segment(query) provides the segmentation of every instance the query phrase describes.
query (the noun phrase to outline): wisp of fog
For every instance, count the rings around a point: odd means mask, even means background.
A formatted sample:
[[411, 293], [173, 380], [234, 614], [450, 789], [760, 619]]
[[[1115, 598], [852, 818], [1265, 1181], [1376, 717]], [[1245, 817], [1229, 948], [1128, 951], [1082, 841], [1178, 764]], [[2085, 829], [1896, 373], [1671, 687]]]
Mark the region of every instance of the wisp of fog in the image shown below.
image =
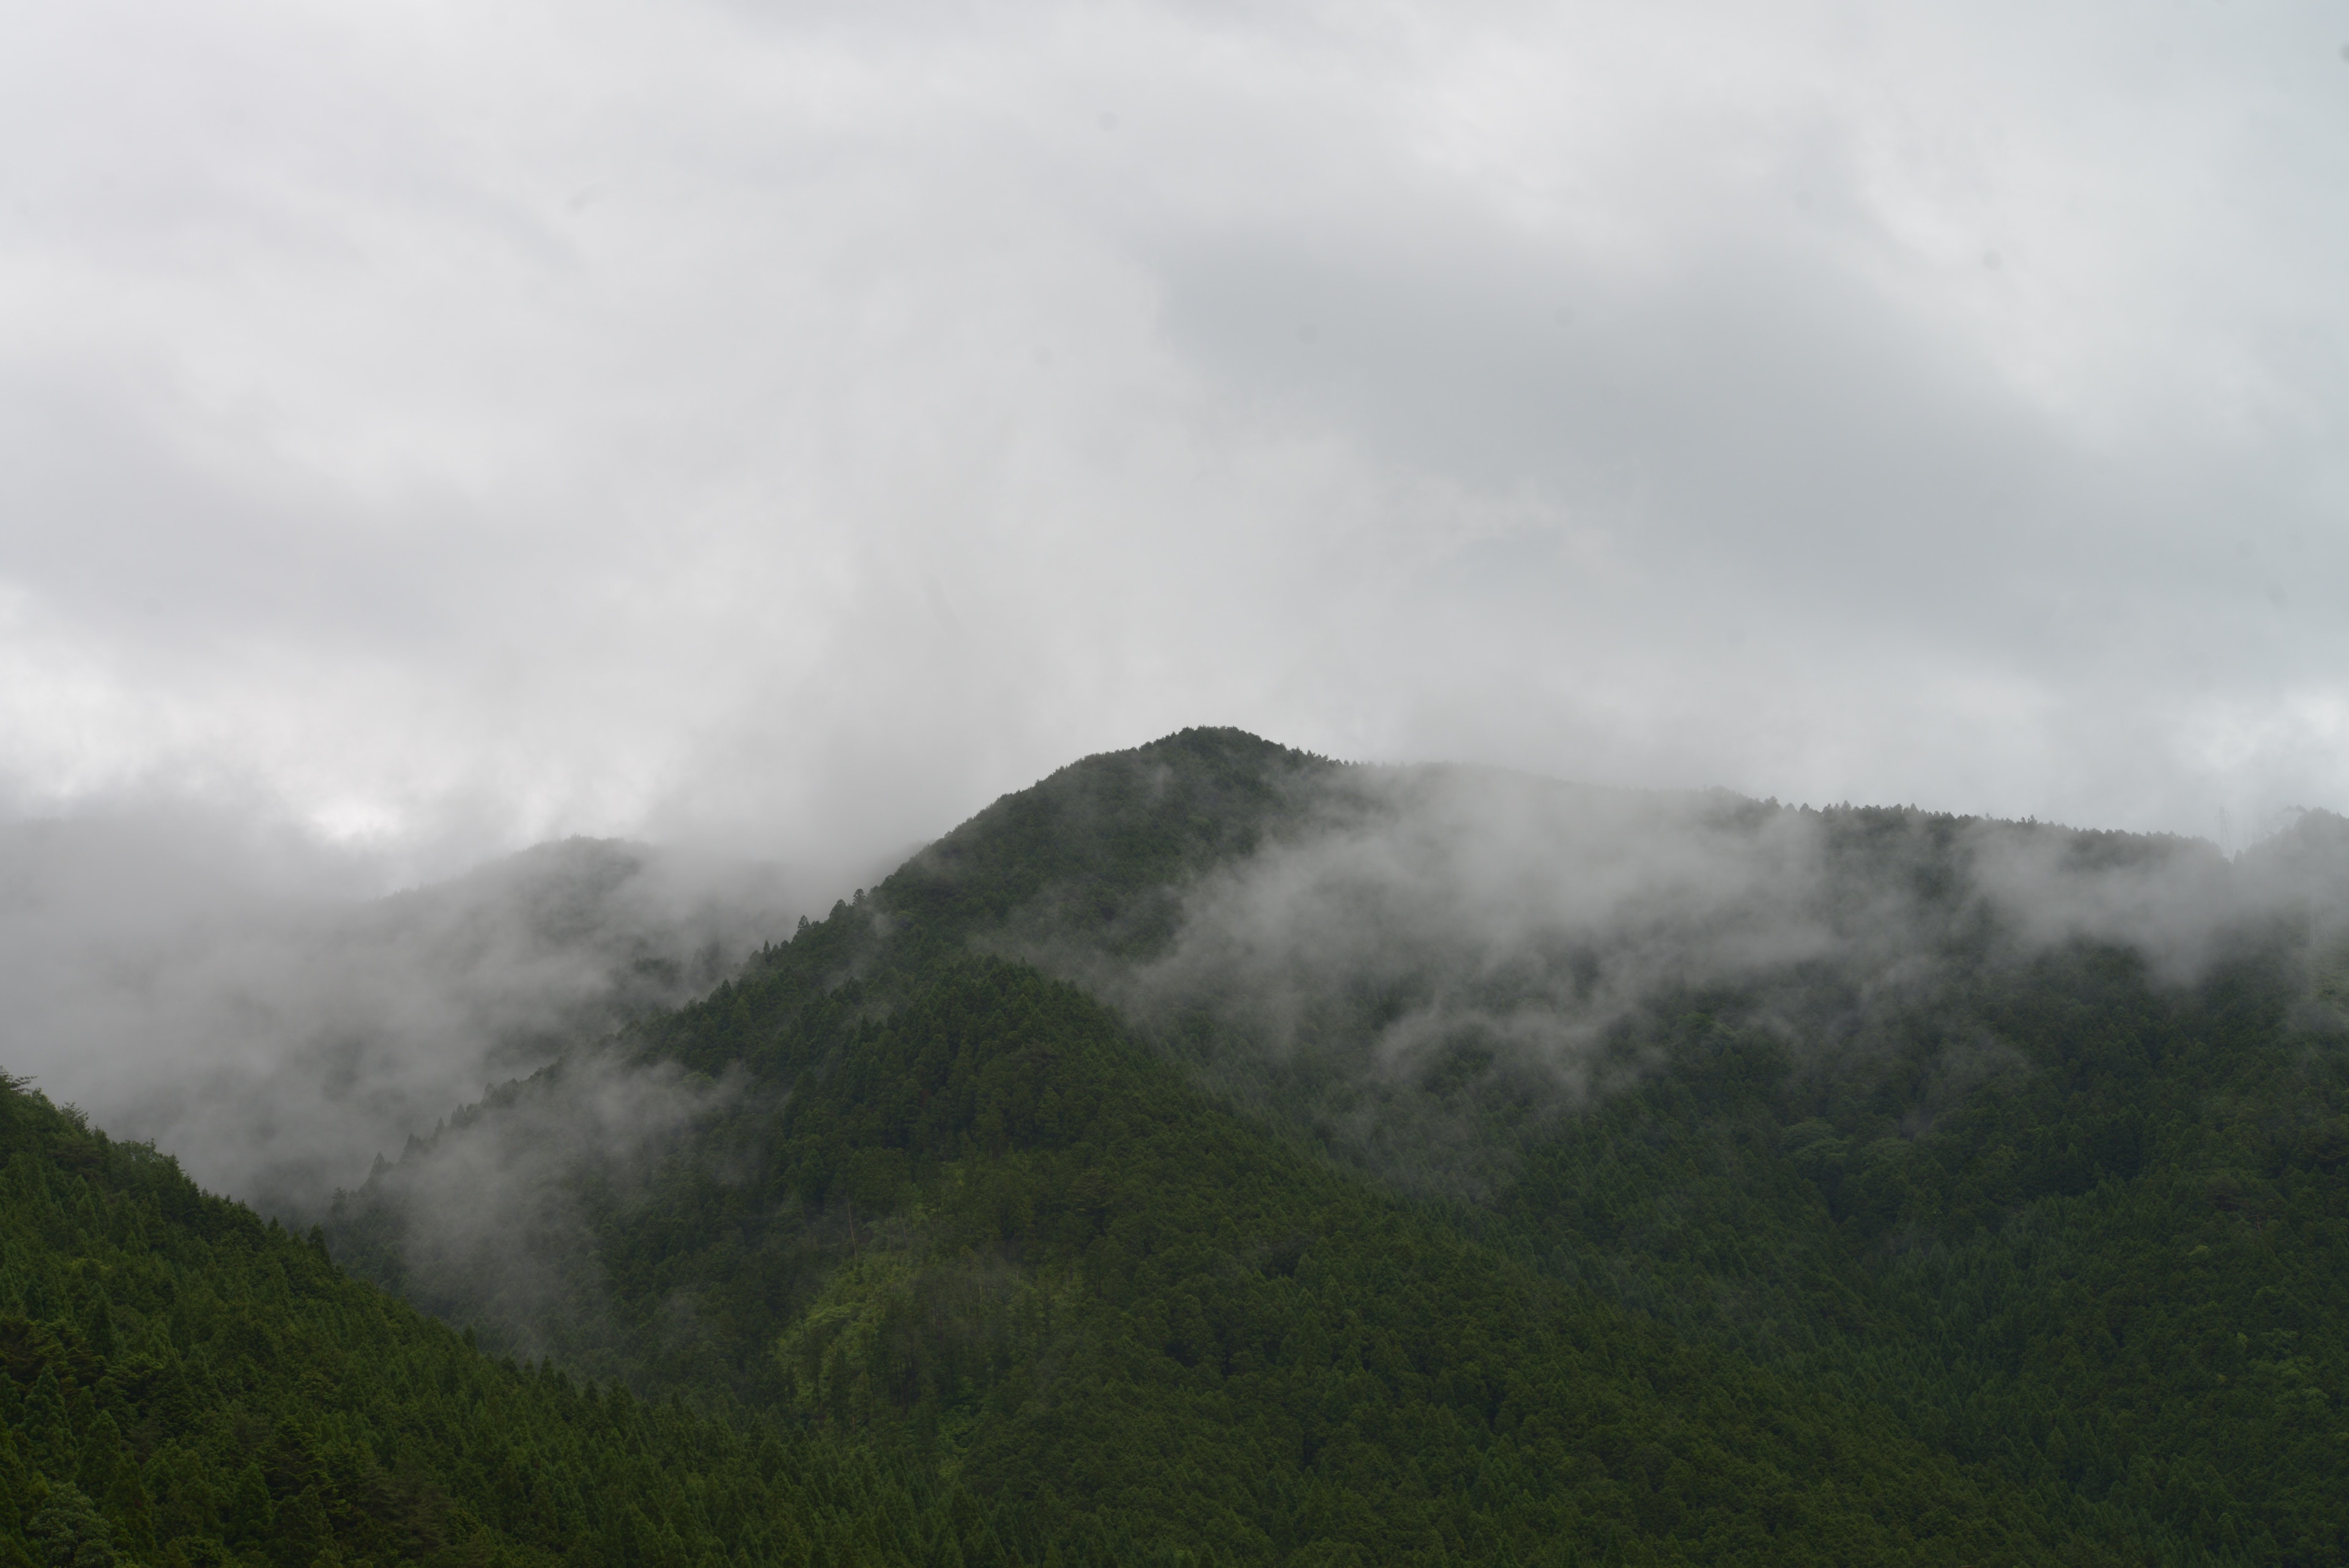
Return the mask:
[[10, 826], [0, 841], [0, 1064], [86, 1110], [115, 1137], [153, 1140], [203, 1184], [298, 1221], [314, 1218], [337, 1188], [357, 1185], [378, 1153], [394, 1152], [497, 1081], [528, 1074], [630, 1018], [708, 990], [761, 943], [785, 936], [814, 894], [777, 867], [604, 840], [543, 845], [457, 878], [384, 898], [366, 898], [350, 868], [300, 845], [256, 846], [203, 817], [149, 815]]
[[[1673, 1024], [1692, 1013], [1781, 1044], [1808, 1071], [1865, 1077], [1924, 1040], [1932, 1060], [1916, 1125], [1989, 1075], [2030, 1069], [1962, 1001], [2045, 955], [2082, 943], [2132, 951], [2156, 985], [2190, 985], [2242, 942], [2283, 932], [2309, 960], [2313, 1006], [2349, 933], [2349, 825], [2322, 813], [2233, 863], [2207, 843], [1882, 809], [1791, 807], [1727, 794], [1603, 789], [1478, 768], [1315, 767], [1288, 774], [1253, 846], [1196, 864], [1179, 880], [1169, 935], [1136, 952], [1095, 895], [1050, 880], [969, 940], [1061, 972], [1116, 1006], [1144, 1039], [1266, 1120], [1306, 1127], [1334, 1154], [1412, 1190], [1478, 1201], [1506, 1185], [1529, 1137], [1661, 1066]], [[592, 1351], [606, 1336], [592, 1217], [643, 1187], [676, 1139], [747, 1089], [680, 1076], [636, 1053], [570, 1049], [554, 1067], [495, 1091], [392, 1165], [379, 1166], [336, 1213], [336, 1241], [367, 1272], [492, 1330], [508, 1349]], [[705, 903], [700, 925], [659, 930], [684, 908], [636, 849], [577, 844], [543, 849], [451, 886], [368, 909], [366, 930], [409, 932], [384, 982], [431, 974], [432, 1029], [378, 1004], [373, 1047], [308, 1047], [290, 1095], [310, 1104], [331, 1060], [367, 1064], [380, 1084], [417, 1083], [403, 1106], [457, 1086], [451, 1065], [525, 1069], [588, 1037], [579, 1019], [616, 1017], [648, 952], [682, 953], [726, 925]], [[1078, 775], [1060, 794], [1059, 833], [1073, 845], [1133, 826]], [[401, 1081], [391, 1059], [449, 1029], [473, 1044]], [[659, 969], [646, 1006], [717, 977], [712, 955], [698, 969]], [[885, 894], [838, 917], [890, 928]], [[1143, 814], [1174, 809], [1142, 792]]]
[[1154, 1037], [1236, 1097], [1290, 1114], [1305, 1104], [1330, 1146], [1399, 1179], [1471, 1193], [1486, 1190], [1506, 1165], [1508, 1137], [1652, 1067], [1655, 1037], [1674, 1014], [1693, 1011], [1771, 1033], [1811, 1064], [1864, 1074], [1893, 1033], [1946, 1029], [1943, 1068], [1962, 1077], [2003, 1056], [1999, 1043], [1940, 1017], [1953, 986], [1978, 985], [2068, 943], [2133, 950], [2160, 983], [2189, 984], [2250, 933], [2295, 925], [2318, 968], [2338, 958], [2349, 900], [2349, 836], [2341, 819], [2321, 812], [2232, 863], [2207, 842], [1883, 809], [1797, 808], [1727, 794], [1604, 789], [1471, 768], [1347, 768], [1310, 778], [1288, 825], [1252, 854], [1206, 871], [1186, 889], [1177, 934], [1163, 953], [1138, 966], [1113, 961], [1066, 931], [1013, 945], [1111, 999]]
[[596, 1209], [626, 1202], [671, 1139], [734, 1099], [741, 1085], [717, 1082], [589, 1047], [573, 1051], [530, 1077], [499, 1085], [425, 1139], [412, 1140], [397, 1163], [378, 1160], [359, 1190], [336, 1196], [331, 1219], [338, 1257], [435, 1314], [477, 1324], [506, 1353], [539, 1358], [561, 1346], [568, 1357], [594, 1357], [618, 1340], [593, 1232]]

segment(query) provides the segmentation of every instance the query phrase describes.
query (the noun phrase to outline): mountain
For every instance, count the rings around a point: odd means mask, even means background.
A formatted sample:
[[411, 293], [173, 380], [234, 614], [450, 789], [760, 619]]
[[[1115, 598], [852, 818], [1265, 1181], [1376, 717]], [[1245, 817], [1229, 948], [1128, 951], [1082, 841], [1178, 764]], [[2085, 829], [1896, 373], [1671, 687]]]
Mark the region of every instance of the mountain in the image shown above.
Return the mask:
[[243, 843], [218, 821], [98, 817], [0, 827], [0, 1062], [90, 1110], [117, 1136], [160, 1142], [202, 1181], [305, 1226], [321, 1216], [334, 1189], [361, 1180], [372, 1155], [496, 1082], [545, 1064], [571, 1044], [706, 992], [801, 908], [790, 880], [771, 866], [734, 866], [641, 845], [580, 839], [540, 846], [456, 877], [385, 898], [360, 898], [347, 866]]
[[150, 1146], [117, 1142], [10, 1079], [0, 1097], [0, 1559], [14, 1568], [106, 1568], [121, 1562], [189, 1568], [303, 1568], [338, 1563], [685, 1565], [1012, 1560], [968, 1491], [938, 1485], [808, 1430], [746, 1415], [702, 1416], [574, 1379], [554, 1367], [491, 1360], [462, 1336], [341, 1272], [316, 1232], [303, 1239], [237, 1205], [203, 1194]]
[[1196, 731], [1074, 765], [992, 806], [696, 1001], [499, 1089], [339, 1201], [326, 1234], [344, 1264], [503, 1348], [701, 1408], [750, 1410], [1004, 1510], [1019, 1539], [1125, 1554], [1211, 1550], [1219, 1561], [2075, 1561], [2316, 1563], [2349, 1561], [2349, 1033], [2342, 824], [2320, 813], [2237, 862], [2195, 842], [1873, 808], [1798, 809], [1728, 795], [1599, 790], [1475, 770], [1347, 767], [1229, 731]]

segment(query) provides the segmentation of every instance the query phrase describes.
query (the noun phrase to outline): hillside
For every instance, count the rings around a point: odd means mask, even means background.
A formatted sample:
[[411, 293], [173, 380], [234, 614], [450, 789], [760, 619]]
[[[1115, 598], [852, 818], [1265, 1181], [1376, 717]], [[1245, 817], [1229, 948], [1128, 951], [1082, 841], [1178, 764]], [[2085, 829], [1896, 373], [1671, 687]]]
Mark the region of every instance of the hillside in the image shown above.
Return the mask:
[[341, 1273], [309, 1240], [197, 1189], [150, 1147], [116, 1142], [14, 1081], [0, 1085], [0, 1549], [12, 1568], [103, 1568], [119, 1563], [297, 1568], [322, 1563], [680, 1565], [1033, 1561], [1013, 1527], [960, 1491], [786, 1423], [694, 1415], [540, 1366], [490, 1359], [463, 1336]]
[[[714, 1117], [606, 1222], [600, 1256], [616, 1295], [654, 1352], [636, 1371], [675, 1385], [730, 1383], [744, 1399], [925, 1460], [1052, 1534], [1096, 1532], [1144, 1544], [1212, 1543], [1221, 1560], [1288, 1562], [1351, 1546], [1365, 1562], [1568, 1560], [1645, 1538], [1671, 1561], [2054, 1560], [2095, 1553], [2060, 1532], [2035, 1533], [2021, 1498], [2002, 1498], [1860, 1407], [1786, 1383], [1540, 1277], [1233, 1117], [1131, 1042], [1100, 1006], [1027, 969], [978, 960], [950, 966], [883, 1021], [856, 1023], [833, 1066], [775, 1113]], [[680, 1286], [691, 1293], [691, 1345], [673, 1339]]]
[[[650, 1389], [730, 1398], [882, 1448], [1068, 1527], [1206, 1542], [1241, 1561], [1520, 1556], [1635, 1542], [1693, 1560], [1919, 1558], [2322, 1563], [2344, 1560], [2344, 1195], [2338, 861], [2319, 819], [2246, 868], [2189, 843], [1863, 809], [1586, 790], [1495, 774], [1346, 768], [1229, 732], [1194, 732], [1085, 763], [997, 804], [699, 1002], [497, 1095], [342, 1202], [332, 1232], [338, 1257], [495, 1341]], [[994, 1064], [994, 1100], [938, 1103], [962, 1057]]]
[[158, 1142], [209, 1189], [234, 1193], [304, 1229], [321, 1217], [333, 1190], [362, 1180], [372, 1157], [496, 1082], [542, 1067], [570, 1044], [706, 992], [802, 907], [773, 867], [714, 863], [678, 851], [584, 838], [545, 845], [388, 898], [363, 897], [350, 862], [294, 863], [205, 819], [180, 822], [129, 813], [0, 827], [0, 1063], [81, 1106], [117, 1137]]

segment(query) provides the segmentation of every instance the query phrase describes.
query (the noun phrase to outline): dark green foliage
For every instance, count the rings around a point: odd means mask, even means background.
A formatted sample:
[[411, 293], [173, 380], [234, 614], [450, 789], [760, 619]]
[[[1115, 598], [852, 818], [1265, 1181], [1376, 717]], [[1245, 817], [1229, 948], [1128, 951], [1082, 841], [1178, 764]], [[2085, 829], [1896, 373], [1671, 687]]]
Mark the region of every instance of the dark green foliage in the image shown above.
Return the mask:
[[826, 1424], [904, 1430], [935, 1446], [984, 1494], [1028, 1501], [1060, 1529], [1088, 1518], [1141, 1540], [1209, 1540], [1228, 1561], [1272, 1560], [1352, 1546], [1366, 1563], [1604, 1555], [1611, 1542], [1642, 1538], [1667, 1561], [1952, 1561], [2095, 1556], [2087, 1542], [2035, 1535], [2029, 1508], [1926, 1452], [1890, 1423], [1671, 1335], [1464, 1241], [1311, 1158], [1244, 1127], [1125, 1040], [1113, 1018], [1071, 989], [1008, 965], [962, 966], [859, 1040], [834, 1072], [796, 1095], [784, 1118], [780, 1176], [812, 1207], [862, 1201], [863, 1249], [780, 1347], [797, 1401]]
[[1172, 934], [1182, 881], [1202, 867], [1247, 854], [1302, 809], [1336, 764], [1231, 730], [1188, 730], [1135, 751], [1093, 757], [1063, 769], [1031, 788], [1004, 798], [894, 873], [879, 891], [900, 950], [916, 960], [958, 950], [969, 932], [1006, 926], [1043, 935], [1080, 928], [1114, 952], [1147, 952]]
[[49, 1487], [23, 1529], [34, 1560], [47, 1568], [111, 1568], [118, 1560], [112, 1542], [113, 1528], [85, 1494], [70, 1483], [61, 1483]]
[[764, 1076], [787, 1078], [818, 1063], [838, 1044], [840, 1022], [880, 1008], [936, 964], [963, 955], [982, 934], [1000, 950], [1080, 935], [1087, 944], [1123, 957], [1155, 950], [1174, 930], [1183, 884], [1205, 867], [1246, 855], [1301, 814], [1338, 765], [1232, 730], [1190, 730], [1131, 752], [1091, 757], [992, 805], [905, 863], [872, 893], [835, 905], [830, 919], [803, 925], [792, 941], [765, 950], [712, 995], [630, 1032], [636, 1050], [713, 1075], [747, 1064]]
[[1007, 1563], [990, 1514], [957, 1490], [812, 1434], [744, 1417], [716, 1419], [573, 1381], [550, 1367], [492, 1363], [455, 1334], [341, 1273], [316, 1248], [236, 1205], [204, 1196], [146, 1146], [113, 1143], [18, 1085], [0, 1086], [0, 1396], [11, 1408], [0, 1442], [0, 1559], [17, 1568], [105, 1568], [120, 1562], [188, 1568], [312, 1568], [319, 1563], [667, 1568], [706, 1563], [930, 1563], [950, 1549], [967, 1562]]
[[[1931, 1453], [1878, 1414], [1800, 1386], [1548, 1281], [1230, 1116], [1126, 1038], [1113, 1017], [1073, 990], [1018, 966], [965, 961], [944, 968], [886, 1018], [853, 1025], [827, 1072], [803, 1076], [781, 1111], [718, 1119], [631, 1202], [609, 1210], [601, 1256], [616, 1296], [642, 1314], [647, 1350], [629, 1370], [655, 1385], [712, 1376], [828, 1434], [871, 1442], [957, 1477], [1037, 1540], [1211, 1543], [1222, 1561], [1286, 1561], [1349, 1546], [1368, 1561], [1576, 1560], [1636, 1540], [1669, 1561], [2095, 1560], [2109, 1548], [2049, 1523], [2029, 1501]], [[658, 1348], [649, 1303], [673, 1303], [691, 1291], [703, 1361]]]
[[2000, 1039], [2013, 1055], [1930, 1123], [1913, 1114], [1931, 1053], [1921, 1033], [1888, 1060], [1798, 1067], [1779, 1042], [1689, 1020], [1661, 1075], [1537, 1148], [1498, 1208], [1497, 1240], [1704, 1339], [1739, 1347], [1803, 1382], [1853, 1390], [1941, 1451], [1998, 1469], [2084, 1521], [2128, 1521], [2133, 1531], [2222, 1558], [2296, 1563], [2349, 1561], [2349, 1191], [2338, 1143], [2349, 1070], [2337, 1028], [2295, 1028], [2299, 989], [2271, 955], [2243, 959], [2190, 989], [2159, 984], [2130, 953], [2075, 947], [2046, 956], [2018, 975], [1940, 995], [1936, 1028]]
[[[1462, 975], [1441, 930], [1392, 969], [1292, 996], [1277, 1050], [1228, 996], [1115, 1014], [1175, 940], [1193, 889], [1326, 812], [1379, 809], [1346, 769], [1220, 730], [1082, 763], [995, 805], [701, 1000], [485, 1101], [336, 1208], [334, 1254], [512, 1352], [629, 1387], [713, 1454], [752, 1440], [870, 1480], [820, 1517], [925, 1560], [1317, 1562], [2349, 1563], [2349, 1096], [2337, 938], [2315, 918], [2235, 920], [2189, 965], [2074, 936], [2030, 936], [1980, 890], [1984, 846], [2039, 867], [2144, 869], [2221, 884], [2225, 865], [2179, 843], [1860, 808], [1804, 815], [1725, 797], [1703, 804], [1709, 830], [1815, 834], [1819, 876], [1800, 913], [1878, 968], [1825, 958], [1660, 979], [1605, 1019], [1572, 1081], [1472, 1028], [1396, 1066], [1381, 1031], [1444, 989], [1489, 1013], [1570, 993], [1619, 955], [1578, 936]], [[161, 1462], [127, 1416], [115, 1464], [82, 1364], [138, 1355], [145, 1308], [62, 1284], [23, 1315], [73, 1331], [6, 1381], [21, 1464], [99, 1500], [123, 1552], [206, 1521], [214, 1539], [275, 1563], [343, 1526], [336, 1480], [252, 1453], [194, 1475]], [[500, 1170], [516, 1228], [456, 1263], [427, 1266], [430, 1171]], [[621, 1155], [546, 1142], [580, 1085], [609, 1080], [684, 1108]], [[672, 1510], [615, 1497], [600, 1527], [629, 1561], [702, 1552]], [[141, 1385], [148, 1408], [217, 1409], [235, 1386], [216, 1371]], [[562, 1282], [554, 1308], [513, 1291], [523, 1262]], [[543, 1511], [495, 1525], [533, 1551]]]

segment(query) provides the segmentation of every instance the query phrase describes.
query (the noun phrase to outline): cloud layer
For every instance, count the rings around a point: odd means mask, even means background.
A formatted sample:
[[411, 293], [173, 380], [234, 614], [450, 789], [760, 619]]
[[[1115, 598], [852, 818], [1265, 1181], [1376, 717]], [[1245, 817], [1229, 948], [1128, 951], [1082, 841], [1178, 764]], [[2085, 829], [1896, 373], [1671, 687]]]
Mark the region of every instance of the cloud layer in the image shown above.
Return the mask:
[[1091, 986], [1222, 1089], [1279, 1120], [1303, 1118], [1334, 1149], [1413, 1185], [1488, 1193], [1513, 1165], [1517, 1128], [1538, 1128], [1654, 1070], [1696, 1020], [1779, 1046], [1797, 1071], [1869, 1090], [1891, 1074], [1912, 1116], [1929, 1122], [1940, 1095], [1993, 1064], [2028, 1071], [2025, 1054], [1995, 1037], [1995, 1020], [2046, 958], [2118, 949], [2140, 956], [2158, 992], [2189, 986], [2253, 952], [2299, 974], [2302, 1027], [2339, 1034], [2342, 966], [2349, 957], [2349, 825], [2317, 813], [2231, 862], [2204, 842], [1870, 808], [1802, 809], [1718, 793], [1599, 789], [1479, 768], [1342, 769], [1301, 785], [1288, 820], [1255, 852], [1211, 869], [1184, 890], [1181, 918], [1165, 950], [1137, 968], [1100, 951], [1092, 920], [1006, 944]]
[[1205, 721], [1353, 757], [1456, 756], [1595, 779], [1920, 804], [2251, 840], [2278, 808], [2349, 795], [2343, 451], [2349, 60], [2327, 7], [2087, 7], [1383, 6], [516, 5], [335, 13], [258, 0], [198, 9], [106, 0], [23, 19], [0, 71], [0, 788], [17, 815], [54, 815], [123, 789], [199, 796], [437, 867], [569, 831], [722, 841], [798, 861], [914, 842], [1074, 755]]
[[52, 1098], [78, 1103], [114, 1137], [154, 1139], [203, 1184], [297, 1219], [314, 1218], [336, 1188], [357, 1186], [378, 1154], [393, 1154], [494, 1082], [530, 1073], [649, 1009], [706, 991], [763, 941], [786, 938], [800, 910], [823, 905], [771, 866], [713, 864], [618, 843], [579, 841], [544, 846], [451, 881], [376, 900], [351, 892], [368, 867], [325, 855], [289, 834], [272, 843], [240, 839], [234, 820], [149, 813], [0, 829], [0, 1069], [32, 1075]]

